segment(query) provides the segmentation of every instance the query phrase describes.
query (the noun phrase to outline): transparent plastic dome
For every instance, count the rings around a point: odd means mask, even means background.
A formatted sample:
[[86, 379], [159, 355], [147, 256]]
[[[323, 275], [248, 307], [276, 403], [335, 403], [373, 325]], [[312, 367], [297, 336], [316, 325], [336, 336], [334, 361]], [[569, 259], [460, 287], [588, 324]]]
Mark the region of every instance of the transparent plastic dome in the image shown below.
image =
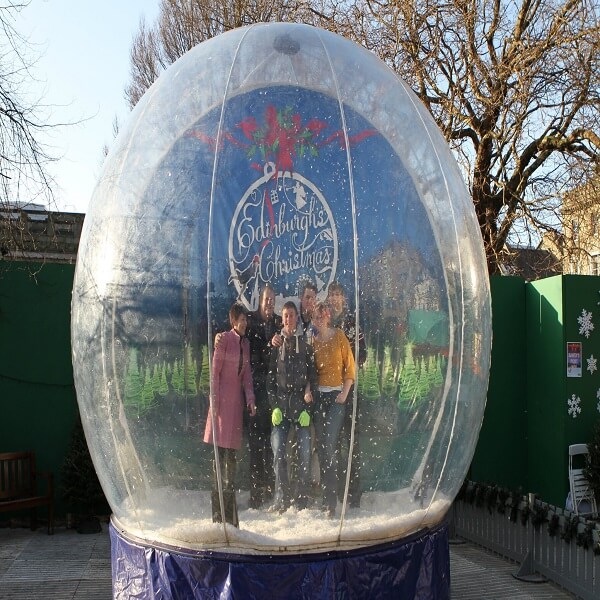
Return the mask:
[[[403, 537], [441, 522], [468, 471], [483, 416], [491, 347], [490, 304], [486, 265], [472, 204], [455, 161], [431, 117], [409, 89], [373, 54], [335, 34], [297, 24], [263, 24], [231, 31], [195, 47], [163, 73], [137, 105], [115, 143], [92, 198], [79, 249], [72, 308], [73, 363], [79, 405], [92, 458], [118, 527], [148, 542], [186, 548], [265, 553], [295, 553], [365, 546]], [[210, 402], [210, 374], [216, 333], [228, 329], [228, 309], [235, 300], [256, 311], [261, 288], [270, 283], [276, 293], [276, 313], [288, 299], [296, 300], [305, 280], [315, 282], [322, 301], [335, 280], [345, 288], [348, 309], [363, 332], [368, 353], [348, 402], [359, 446], [360, 508], [346, 502], [350, 478], [340, 481], [340, 500], [333, 520], [319, 510], [318, 464], [312, 468], [314, 506], [281, 514], [248, 507], [249, 474], [246, 423], [235, 475], [240, 529], [211, 521], [214, 446], [202, 440]]]

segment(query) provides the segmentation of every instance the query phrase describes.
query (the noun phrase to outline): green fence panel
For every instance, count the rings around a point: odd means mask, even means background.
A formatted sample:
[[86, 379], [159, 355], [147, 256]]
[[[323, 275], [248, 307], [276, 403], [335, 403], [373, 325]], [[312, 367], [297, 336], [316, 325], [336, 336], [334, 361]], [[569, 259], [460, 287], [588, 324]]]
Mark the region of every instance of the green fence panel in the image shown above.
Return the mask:
[[519, 277], [491, 277], [493, 337], [490, 378], [484, 418], [469, 477], [474, 480], [512, 489], [526, 487], [527, 481], [525, 404], [526, 394], [525, 282]]
[[63, 510], [60, 488], [60, 470], [69, 444], [77, 410], [71, 363], [70, 328], [70, 303], [75, 265], [63, 264], [43, 264], [19, 262], [1, 262], [0, 267], [0, 401], [1, 405], [0, 432], [0, 451], [32, 450], [36, 452], [37, 469], [54, 473], [57, 514]]

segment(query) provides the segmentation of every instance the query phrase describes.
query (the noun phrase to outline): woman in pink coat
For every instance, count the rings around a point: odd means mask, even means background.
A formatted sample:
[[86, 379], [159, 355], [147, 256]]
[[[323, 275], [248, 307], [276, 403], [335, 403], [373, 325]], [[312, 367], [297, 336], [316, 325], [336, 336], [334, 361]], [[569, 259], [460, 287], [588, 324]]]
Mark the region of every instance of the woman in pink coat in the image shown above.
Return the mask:
[[223, 505], [225, 513], [225, 521], [237, 527], [238, 523], [235, 489], [236, 451], [241, 447], [244, 400], [252, 417], [256, 414], [255, 401], [249, 357], [249, 342], [244, 337], [247, 326], [246, 310], [237, 302], [230, 309], [229, 316], [232, 329], [220, 336], [213, 355], [211, 379], [211, 402], [204, 435], [204, 442], [216, 445], [218, 452], [218, 472], [216, 454], [213, 468], [214, 474], [214, 483], [211, 496], [212, 504], [212, 517], [214, 522], [222, 522], [222, 513], [218, 487], [219, 471], [223, 495]]

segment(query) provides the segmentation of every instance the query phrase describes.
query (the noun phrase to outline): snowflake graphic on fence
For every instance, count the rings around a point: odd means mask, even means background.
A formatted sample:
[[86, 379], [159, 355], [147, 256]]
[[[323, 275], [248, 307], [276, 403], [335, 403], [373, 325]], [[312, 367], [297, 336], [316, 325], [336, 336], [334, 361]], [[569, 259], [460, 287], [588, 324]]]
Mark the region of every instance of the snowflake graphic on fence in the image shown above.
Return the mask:
[[600, 413], [600, 387], [597, 391], [596, 396], [598, 400], [597, 407], [598, 412]]
[[571, 398], [568, 399], [568, 414], [574, 418], [575, 418], [581, 413], [581, 409], [580, 405], [581, 401], [580, 397], [579, 397], [574, 394], [572, 394]]
[[597, 364], [597, 359], [592, 355], [587, 359], [587, 370], [588, 370], [590, 374], [593, 374], [597, 369], [598, 371]]
[[586, 338], [589, 338], [590, 334], [594, 329], [594, 326], [592, 320], [592, 313], [590, 310], [589, 312], [582, 308], [582, 314], [578, 317], [579, 329], [579, 335], [585, 335]]

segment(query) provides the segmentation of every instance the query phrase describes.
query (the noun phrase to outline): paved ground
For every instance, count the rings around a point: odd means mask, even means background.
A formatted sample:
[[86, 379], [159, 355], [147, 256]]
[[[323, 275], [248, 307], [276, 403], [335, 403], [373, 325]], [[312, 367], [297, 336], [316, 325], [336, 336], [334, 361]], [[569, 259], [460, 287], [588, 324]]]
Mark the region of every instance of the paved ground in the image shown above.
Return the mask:
[[110, 543], [108, 530], [106, 526], [101, 534], [81, 535], [75, 531], [57, 527], [53, 536], [47, 535], [44, 527], [32, 533], [28, 528], [0, 529], [0, 599], [21, 600], [109, 600], [112, 596], [111, 584]]
[[574, 599], [574, 595], [551, 583], [529, 583], [518, 580], [512, 576], [519, 570], [519, 565], [507, 560], [471, 543], [450, 545], [451, 577], [452, 600], [510, 599], [515, 600], [555, 600]]
[[[0, 528], [0, 600], [111, 600], [111, 586], [110, 544], [107, 525], [102, 533], [83, 535], [64, 528], [57, 528], [53, 536], [48, 536], [43, 528], [33, 533], [27, 529]], [[513, 600], [542, 599], [561, 600], [575, 597], [549, 583], [523, 583], [512, 576], [518, 569], [518, 565], [494, 555], [470, 543], [450, 545], [452, 593], [453, 600], [508, 599]]]

